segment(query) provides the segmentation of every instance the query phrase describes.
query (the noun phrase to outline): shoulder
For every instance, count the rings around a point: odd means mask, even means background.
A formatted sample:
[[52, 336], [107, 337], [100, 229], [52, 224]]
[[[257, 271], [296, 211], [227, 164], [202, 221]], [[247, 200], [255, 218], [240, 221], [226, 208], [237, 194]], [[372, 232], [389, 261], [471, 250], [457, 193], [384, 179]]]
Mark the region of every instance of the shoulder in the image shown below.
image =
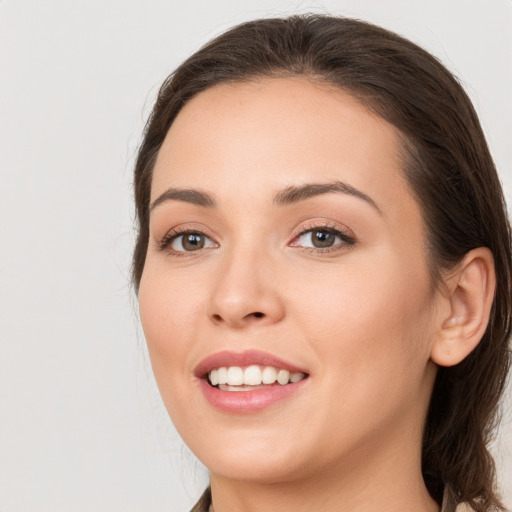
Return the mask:
[[455, 512], [474, 512], [474, 509], [468, 505], [464, 503], [461, 504], [460, 504], [455, 508]]
[[442, 506], [440, 512], [474, 512], [473, 508], [468, 505], [469, 504], [463, 503], [457, 504], [456, 500], [455, 495], [448, 486], [446, 486], [443, 495], [443, 501]]
[[210, 487], [208, 487], [202, 495], [198, 501], [190, 511], [191, 512], [208, 512], [211, 501], [211, 494]]

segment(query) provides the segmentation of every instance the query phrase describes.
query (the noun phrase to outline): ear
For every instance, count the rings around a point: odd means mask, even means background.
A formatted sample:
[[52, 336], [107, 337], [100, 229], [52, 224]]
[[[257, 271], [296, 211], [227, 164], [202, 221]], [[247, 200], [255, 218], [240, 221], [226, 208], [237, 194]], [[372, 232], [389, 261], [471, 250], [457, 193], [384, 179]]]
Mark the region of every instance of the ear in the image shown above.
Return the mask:
[[452, 366], [461, 362], [478, 345], [486, 330], [494, 297], [496, 282], [494, 260], [491, 252], [488, 248], [480, 247], [467, 253], [455, 272], [445, 282], [447, 293], [444, 297], [445, 307], [440, 308], [440, 314], [439, 325], [431, 353], [431, 360], [441, 366]]

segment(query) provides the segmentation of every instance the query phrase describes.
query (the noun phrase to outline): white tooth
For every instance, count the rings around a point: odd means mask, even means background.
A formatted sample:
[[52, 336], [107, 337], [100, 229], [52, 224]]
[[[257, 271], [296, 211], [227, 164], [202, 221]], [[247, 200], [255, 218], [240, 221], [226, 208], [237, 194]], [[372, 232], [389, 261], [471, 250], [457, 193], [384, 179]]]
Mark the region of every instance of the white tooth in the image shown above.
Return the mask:
[[214, 386], [218, 384], [218, 370], [215, 369], [210, 372], [209, 377], [210, 383]]
[[260, 385], [262, 380], [261, 375], [261, 371], [258, 365], [251, 365], [245, 369], [244, 373], [243, 382], [246, 385]]
[[244, 387], [246, 386], [228, 386], [224, 389], [222, 390], [233, 392], [243, 392], [248, 390]]
[[244, 378], [244, 373], [241, 367], [229, 367], [227, 370], [227, 382], [230, 386], [241, 385], [243, 384]]
[[268, 366], [263, 369], [262, 374], [262, 383], [265, 384], [272, 384], [276, 381], [277, 377], [277, 373], [275, 368], [273, 367]]
[[290, 377], [290, 372], [287, 370], [279, 370], [278, 374], [277, 375], [277, 381], [282, 385], [288, 384]]
[[290, 382], [293, 383], [297, 382], [303, 379], [305, 375], [304, 373], [298, 372], [296, 373], [292, 373], [290, 376]]
[[217, 374], [218, 383], [219, 385], [223, 384], [227, 384], [227, 369], [226, 367], [222, 367], [218, 369]]

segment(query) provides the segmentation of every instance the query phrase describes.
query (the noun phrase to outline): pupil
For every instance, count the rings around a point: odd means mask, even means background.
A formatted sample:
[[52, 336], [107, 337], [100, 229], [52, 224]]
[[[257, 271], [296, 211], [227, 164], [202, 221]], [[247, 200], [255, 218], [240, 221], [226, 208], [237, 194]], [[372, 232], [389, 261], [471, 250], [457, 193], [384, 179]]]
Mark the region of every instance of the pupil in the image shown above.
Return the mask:
[[334, 242], [334, 236], [332, 233], [325, 231], [314, 231], [313, 236], [313, 246], [320, 248], [331, 247]]
[[184, 236], [182, 244], [183, 244], [184, 249], [189, 250], [187, 251], [192, 251], [200, 249], [204, 246], [205, 242], [204, 236], [200, 234], [196, 234], [192, 233]]

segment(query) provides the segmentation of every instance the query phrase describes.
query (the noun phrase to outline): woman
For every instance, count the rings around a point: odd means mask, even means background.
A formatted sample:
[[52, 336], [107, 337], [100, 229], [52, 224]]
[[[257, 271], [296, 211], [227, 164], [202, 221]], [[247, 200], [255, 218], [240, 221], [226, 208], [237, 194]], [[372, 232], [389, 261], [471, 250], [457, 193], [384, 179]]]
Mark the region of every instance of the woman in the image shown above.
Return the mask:
[[311, 15], [253, 21], [231, 29], [188, 58], [163, 84], [145, 133], [134, 172], [139, 233], [133, 261], [133, 277], [153, 369], [167, 410], [186, 443], [210, 471], [210, 487], [194, 510], [236, 511], [283, 510], [332, 510], [453, 511], [459, 503], [477, 511], [503, 510], [494, 486], [494, 463], [487, 449], [509, 365], [511, 255], [509, 226], [499, 181], [475, 112], [459, 84], [437, 60], [416, 45], [379, 27], [349, 19]]

